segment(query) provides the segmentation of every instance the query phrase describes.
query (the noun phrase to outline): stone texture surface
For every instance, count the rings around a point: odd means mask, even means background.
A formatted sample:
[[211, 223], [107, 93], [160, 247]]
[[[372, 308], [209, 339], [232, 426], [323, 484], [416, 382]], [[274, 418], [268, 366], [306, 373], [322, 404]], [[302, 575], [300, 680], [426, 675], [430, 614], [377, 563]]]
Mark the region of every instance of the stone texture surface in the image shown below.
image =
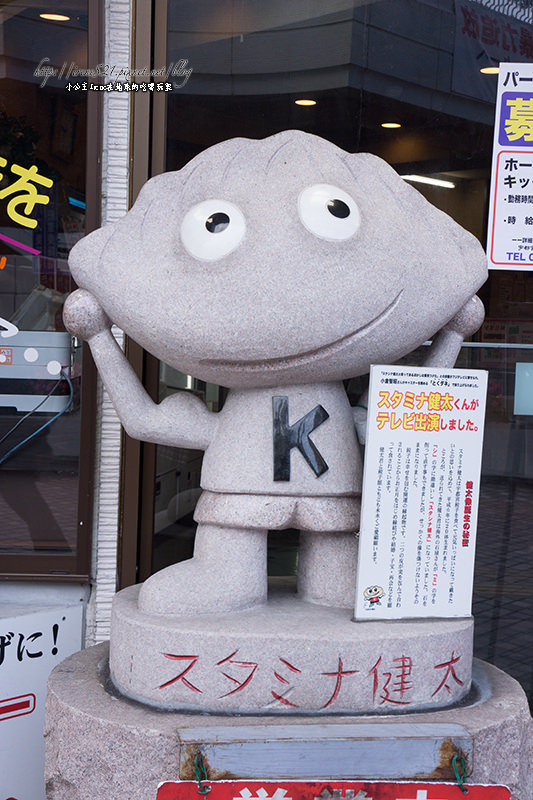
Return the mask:
[[[369, 154], [348, 154], [327, 141], [300, 131], [285, 131], [262, 140], [234, 139], [207, 149], [178, 172], [157, 176], [144, 186], [133, 208], [121, 219], [90, 234], [74, 246], [68, 263], [80, 289], [68, 298], [63, 312], [67, 328], [88, 341], [105, 385], [125, 429], [133, 437], [163, 444], [205, 449], [200, 486], [211, 493], [200, 509], [199, 549], [193, 563], [178, 565], [146, 582], [139, 600], [143, 612], [172, 615], [242, 609], [264, 602], [265, 563], [255, 535], [246, 546], [242, 532], [274, 527], [299, 527], [305, 531], [355, 534], [358, 517], [362, 471], [352, 414], [341, 381], [368, 372], [371, 363], [392, 363], [437, 333], [430, 363], [452, 367], [463, 339], [482, 323], [483, 307], [473, 294], [486, 279], [486, 258], [477, 240], [427, 201], [382, 160]], [[191, 393], [178, 392], [157, 405], [148, 397], [112, 336], [112, 322], [161, 360], [181, 371], [231, 388], [222, 412], [213, 414]], [[306, 569], [300, 583], [305, 596], [330, 605], [340, 601], [332, 583]], [[219, 574], [231, 537], [223, 529], [231, 532], [243, 566], [221, 579]], [[307, 537], [305, 563], [320, 563], [316, 537]], [[353, 562], [347, 561], [339, 585], [353, 586]], [[283, 455], [288, 469], [278, 471]], [[273, 411], [282, 400], [287, 410]]]
[[[285, 131], [262, 140], [232, 139], [207, 149], [179, 171], [156, 176], [144, 186], [133, 208], [119, 221], [89, 235], [73, 248], [69, 261], [76, 282], [94, 296], [112, 321], [165, 362], [196, 377], [236, 388], [266, 386], [337, 379], [367, 372], [371, 363], [390, 363], [448, 325], [486, 279], [486, 259], [477, 239], [428, 202], [381, 159], [367, 153], [348, 154], [325, 140], [300, 131]], [[226, 229], [210, 233], [205, 224], [216, 213], [227, 216]], [[327, 200], [345, 200], [344, 219], [328, 211]], [[319, 219], [309, 225], [309, 211], [314, 202]], [[203, 241], [215, 247], [215, 256], [202, 252]], [[320, 186], [332, 191], [318, 204]], [[233, 236], [234, 247], [228, 250], [224, 243]], [[454, 329], [465, 333], [459, 317]], [[67, 313], [70, 325], [76, 326], [76, 317]], [[187, 230], [193, 225], [192, 248]]]
[[285, 715], [306, 712], [326, 714], [362, 712], [385, 713], [392, 707], [407, 709], [442, 707], [459, 700], [469, 691], [471, 678], [473, 619], [396, 621], [393, 625], [382, 622], [352, 622], [353, 610], [305, 603], [285, 591], [272, 591], [267, 604], [246, 611], [178, 617], [143, 613], [138, 607], [139, 586], [126, 588], [116, 595], [112, 615], [110, 667], [113, 681], [124, 695], [165, 708], [243, 713], [264, 712]]
[[[154, 800], [158, 783], [163, 780], [191, 779], [191, 774], [180, 774], [182, 748], [195, 737], [194, 729], [202, 729], [205, 740], [215, 741], [220, 737], [217, 732], [228, 726], [250, 727], [250, 739], [256, 737], [259, 725], [266, 741], [277, 738], [287, 726], [287, 719], [275, 715], [234, 717], [225, 715], [185, 714], [158, 711], [109, 694], [105, 687], [106, 645], [99, 645], [71, 656], [54, 670], [49, 681], [46, 728], [46, 782], [47, 800], [136, 800]], [[502, 783], [509, 786], [514, 800], [533, 800], [532, 724], [524, 693], [516, 681], [490, 665], [475, 661], [474, 677], [478, 697], [469, 705], [437, 711], [393, 716], [333, 716], [327, 719], [327, 725], [342, 732], [347, 723], [357, 724], [371, 722], [377, 725], [400, 725], [407, 721], [421, 723], [444, 723], [462, 725], [474, 739], [473, 772], [466, 783]], [[303, 741], [308, 728], [316, 725], [316, 715], [292, 717]], [[234, 774], [235, 778], [243, 777], [261, 779], [276, 778], [276, 764], [272, 762], [270, 775]], [[321, 767], [321, 774], [308, 775], [309, 778], [336, 778]], [[354, 763], [354, 779], [359, 777]]]
[[298, 594], [301, 600], [327, 606], [352, 608], [355, 593], [358, 534], [346, 535], [338, 532], [322, 533], [300, 531], [298, 559]]

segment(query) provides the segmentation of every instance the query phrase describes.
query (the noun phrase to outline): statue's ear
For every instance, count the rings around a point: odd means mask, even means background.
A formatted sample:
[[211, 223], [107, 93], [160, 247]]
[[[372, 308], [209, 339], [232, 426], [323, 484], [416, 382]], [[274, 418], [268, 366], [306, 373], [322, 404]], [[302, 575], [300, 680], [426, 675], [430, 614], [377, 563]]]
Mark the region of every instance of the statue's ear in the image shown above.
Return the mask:
[[[451, 277], [455, 273], [465, 285], [465, 291], [472, 296], [488, 277], [486, 256], [480, 243], [475, 236], [463, 227], [447, 214], [428, 201], [419, 190], [407, 182], [383, 159], [368, 153], [349, 154], [344, 161], [367, 196], [371, 198], [374, 194], [381, 196], [386, 192], [409, 222], [409, 235], [419, 243], [419, 250], [424, 252], [428, 260], [433, 259], [435, 263], [442, 253], [449, 262], [447, 268]], [[456, 255], [450, 256], [454, 247]]]
[[381, 158], [369, 153], [356, 153], [347, 155], [345, 162], [352, 173], [356, 182], [362, 184], [368, 192], [372, 192], [372, 187], [381, 196], [385, 193], [394, 198], [395, 202], [400, 206], [419, 209], [422, 214], [439, 215], [443, 214], [425, 199], [421, 193], [402, 178], [397, 171]]

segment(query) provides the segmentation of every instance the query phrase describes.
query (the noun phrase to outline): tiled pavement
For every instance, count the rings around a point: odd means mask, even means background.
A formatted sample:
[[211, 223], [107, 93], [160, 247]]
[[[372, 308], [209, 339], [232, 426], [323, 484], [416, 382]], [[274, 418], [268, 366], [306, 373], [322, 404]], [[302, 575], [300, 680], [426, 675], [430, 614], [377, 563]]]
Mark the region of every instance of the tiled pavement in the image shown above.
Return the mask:
[[[80, 416], [79, 411], [65, 414], [39, 433], [39, 429], [52, 417], [47, 414], [36, 414], [23, 418], [5, 409], [0, 409], [0, 438], [6, 437], [0, 446], [0, 457], [19, 444], [23, 445], [0, 466], [0, 559], [2, 552], [23, 553], [35, 550], [57, 552], [63, 552], [75, 546], [77, 531], [78, 460]], [[36, 432], [36, 438], [26, 439]]]
[[60, 473], [52, 472], [10, 471], [6, 469], [0, 471], [0, 561], [2, 552], [18, 553], [39, 552], [64, 552], [75, 547], [77, 531], [77, 509], [78, 477], [70, 472]]

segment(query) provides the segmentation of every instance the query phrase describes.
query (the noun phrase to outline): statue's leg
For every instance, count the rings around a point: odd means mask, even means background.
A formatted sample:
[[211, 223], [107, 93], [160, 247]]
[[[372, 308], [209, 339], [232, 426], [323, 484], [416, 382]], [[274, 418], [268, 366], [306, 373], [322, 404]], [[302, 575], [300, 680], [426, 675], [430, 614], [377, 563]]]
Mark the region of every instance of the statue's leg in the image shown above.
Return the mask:
[[358, 534], [342, 532], [318, 532], [301, 530], [300, 537], [298, 568], [298, 593], [302, 600], [319, 605], [354, 608], [355, 593]]
[[222, 527], [219, 524], [198, 524], [193, 558], [167, 567], [146, 580], [140, 591], [138, 608], [146, 613], [184, 615], [207, 613], [221, 613], [241, 610], [265, 603], [267, 599], [267, 572], [266, 568], [267, 530]]

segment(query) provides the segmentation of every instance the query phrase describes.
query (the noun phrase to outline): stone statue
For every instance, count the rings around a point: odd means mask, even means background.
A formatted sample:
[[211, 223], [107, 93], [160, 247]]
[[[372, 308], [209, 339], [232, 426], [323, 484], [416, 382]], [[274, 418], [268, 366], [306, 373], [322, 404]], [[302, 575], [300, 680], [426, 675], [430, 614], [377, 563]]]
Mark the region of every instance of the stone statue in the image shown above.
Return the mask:
[[[379, 158], [365, 154], [351, 155], [314, 136], [291, 130], [260, 141], [235, 139], [206, 150], [180, 171], [150, 179], [130, 212], [121, 220], [89, 235], [72, 249], [71, 268], [80, 287], [65, 304], [68, 329], [88, 340], [106, 386], [128, 433], [151, 442], [205, 449], [194, 556], [114, 595], [107, 673], [107, 643], [88, 648], [57, 667], [50, 679], [47, 706], [47, 788], [51, 798], [92, 797], [155, 797], [158, 782], [167, 778], [198, 779], [197, 756], [202, 755], [211, 780], [229, 777], [278, 780], [287, 775], [312, 779], [453, 779], [458, 765], [475, 783], [509, 783], [514, 797], [530, 798], [531, 777], [527, 759], [531, 720], [524, 693], [501, 671], [472, 659], [473, 619], [469, 617], [353, 621], [356, 538], [359, 523], [361, 468], [357, 435], [363, 427], [364, 408], [351, 409], [342, 380], [367, 373], [371, 364], [390, 364], [432, 338], [426, 364], [451, 368], [464, 338], [481, 324], [484, 310], [474, 294], [486, 277], [486, 259], [476, 239], [431, 205]], [[212, 414], [192, 393], [178, 392], [157, 405], [146, 395], [110, 332], [112, 321], [166, 363], [186, 373], [230, 387], [222, 412]], [[267, 529], [301, 528], [298, 587], [272, 584], [267, 597], [266, 564]], [[378, 605], [385, 588], [375, 584], [359, 587], [370, 607]]]
[[[266, 541], [268, 529], [300, 529], [298, 591], [302, 600], [326, 606], [353, 607], [362, 468], [355, 424], [362, 430], [361, 409], [350, 408], [342, 380], [367, 373], [372, 363], [392, 363], [432, 337], [426, 364], [452, 367], [464, 337], [479, 329], [484, 309], [475, 292], [487, 278], [485, 253], [476, 239], [426, 200], [382, 160], [370, 154], [350, 154], [317, 137], [298, 131], [286, 131], [262, 140], [235, 139], [218, 144], [197, 156], [184, 169], [150, 179], [127, 216], [90, 234], [73, 248], [70, 269], [80, 288], [66, 300], [64, 315], [68, 330], [86, 340], [122, 423], [130, 436], [151, 442], [204, 450], [194, 558], [159, 571], [142, 585], [138, 602], [141, 613], [164, 615], [233, 612], [266, 603]], [[230, 387], [221, 412], [212, 414], [192, 393], [178, 392], [157, 405], [145, 393], [110, 332], [113, 322], [162, 361], [196, 378]]]

